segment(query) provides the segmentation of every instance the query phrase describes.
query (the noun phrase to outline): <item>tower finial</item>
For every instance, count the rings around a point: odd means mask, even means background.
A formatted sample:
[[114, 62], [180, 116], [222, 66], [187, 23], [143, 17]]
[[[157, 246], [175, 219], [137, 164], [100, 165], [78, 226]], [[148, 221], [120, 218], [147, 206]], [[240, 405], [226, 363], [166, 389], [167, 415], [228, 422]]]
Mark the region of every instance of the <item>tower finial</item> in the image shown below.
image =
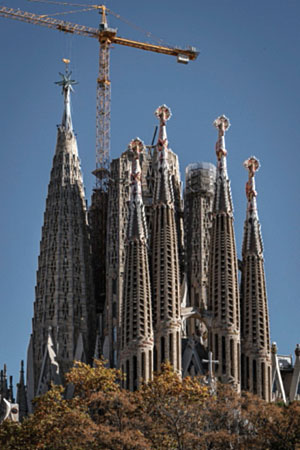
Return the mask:
[[70, 92], [74, 92], [72, 85], [79, 84], [75, 80], [71, 79], [71, 73], [73, 72], [69, 71], [69, 66], [70, 60], [63, 58], [62, 60], [65, 64], [65, 73], [58, 72], [63, 79], [54, 83], [62, 87], [62, 93], [64, 96], [64, 109], [61, 126], [63, 128], [67, 131], [73, 131], [72, 121], [71, 117], [70, 98]]
[[165, 150], [167, 150], [168, 146], [167, 134], [166, 129], [166, 122], [171, 118], [172, 114], [170, 108], [169, 108], [164, 104], [156, 109], [155, 114], [155, 116], [159, 119], [160, 123], [159, 133], [157, 145], [157, 149], [159, 153], [159, 156], [160, 166], [162, 166], [164, 161], [166, 164], [166, 157]]
[[131, 202], [139, 202], [142, 200], [141, 179], [141, 170], [139, 160], [139, 156], [141, 152], [144, 148], [144, 144], [142, 140], [137, 137], [130, 142], [128, 147], [133, 153], [132, 169], [131, 178]]
[[248, 202], [248, 211], [251, 212], [256, 211], [256, 199], [257, 193], [255, 189], [255, 174], [259, 169], [260, 165], [259, 161], [255, 156], [251, 156], [251, 157], [244, 161], [243, 165], [248, 171], [248, 180], [246, 183], [246, 195]]
[[216, 144], [216, 153], [218, 161], [220, 161], [223, 155], [225, 157], [227, 156], [227, 152], [225, 146], [225, 132], [229, 129], [230, 125], [230, 121], [229, 120], [225, 115], [220, 115], [213, 123], [213, 124], [218, 130], [218, 140]]
[[147, 240], [147, 230], [146, 221], [144, 213], [143, 200], [142, 196], [141, 173], [140, 161], [139, 160], [140, 154], [143, 150], [145, 146], [142, 140], [135, 138], [129, 144], [128, 148], [132, 151], [133, 155], [131, 177], [131, 183], [130, 204], [130, 215], [128, 227], [128, 239], [134, 239], [138, 238]]

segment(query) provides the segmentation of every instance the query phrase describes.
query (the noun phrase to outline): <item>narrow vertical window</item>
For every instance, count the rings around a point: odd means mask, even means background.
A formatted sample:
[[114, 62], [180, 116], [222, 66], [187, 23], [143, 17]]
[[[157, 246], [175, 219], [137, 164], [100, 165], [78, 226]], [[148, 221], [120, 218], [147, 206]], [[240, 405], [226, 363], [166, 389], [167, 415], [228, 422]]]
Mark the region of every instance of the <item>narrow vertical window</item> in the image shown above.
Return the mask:
[[243, 353], [241, 356], [241, 389], [244, 390], [245, 390], [246, 386], [245, 388], [245, 356]]
[[133, 390], [136, 390], [137, 388], [137, 357], [135, 356], [133, 356]]
[[233, 339], [230, 339], [230, 370], [231, 376], [235, 377], [233, 376], [235, 375], [234, 373], [234, 344]]
[[161, 362], [162, 364], [165, 360], [165, 339], [163, 335], [161, 338]]
[[222, 373], [225, 374], [226, 374], [226, 341], [224, 336], [222, 336]]
[[145, 379], [145, 354], [146, 353], [142, 352], [141, 357], [141, 376], [144, 381]]
[[177, 332], [177, 356], [176, 354], [177, 360], [177, 370], [180, 370], [180, 360], [181, 356], [180, 347], [180, 334], [181, 333]]
[[154, 349], [154, 370], [156, 373], [158, 369], [158, 365], [157, 356], [158, 358], [157, 352], [157, 348], [155, 344]]
[[171, 332], [169, 335], [169, 359], [172, 366], [174, 366], [173, 351], [173, 335]]
[[249, 361], [249, 357], [246, 357], [246, 382], [245, 389], [248, 390], [249, 390], [249, 384], [250, 372]]
[[261, 364], [261, 394], [263, 399], [266, 400], [265, 377], [265, 364], [263, 361]]
[[126, 389], [130, 390], [130, 364], [128, 359], [126, 362]]
[[241, 378], [241, 371], [240, 354], [240, 345], [241, 344], [237, 343], [237, 353], [236, 358], [237, 356], [238, 372], [238, 379], [240, 382]]
[[257, 394], [257, 367], [256, 360], [253, 360], [253, 367], [252, 365], [253, 373], [253, 393], [256, 394]]
[[151, 380], [152, 378], [152, 352], [153, 351], [149, 350], [149, 359], [148, 368], [149, 372], [148, 375], [148, 379]]

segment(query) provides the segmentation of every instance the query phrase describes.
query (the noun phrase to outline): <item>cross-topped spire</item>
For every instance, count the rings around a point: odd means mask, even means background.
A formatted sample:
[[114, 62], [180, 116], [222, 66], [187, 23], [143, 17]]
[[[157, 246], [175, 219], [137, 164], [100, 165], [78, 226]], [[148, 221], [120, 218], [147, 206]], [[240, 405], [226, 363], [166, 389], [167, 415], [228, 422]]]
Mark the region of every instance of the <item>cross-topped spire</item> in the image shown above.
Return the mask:
[[70, 96], [70, 92], [74, 92], [72, 85], [79, 84], [75, 80], [71, 79], [71, 73], [73, 72], [69, 71], [69, 66], [70, 60], [66, 59], [61, 60], [65, 63], [65, 73], [58, 72], [63, 79], [54, 83], [62, 87], [62, 93], [64, 96], [64, 109], [61, 126], [63, 128], [67, 131], [73, 131], [72, 121], [71, 117]]

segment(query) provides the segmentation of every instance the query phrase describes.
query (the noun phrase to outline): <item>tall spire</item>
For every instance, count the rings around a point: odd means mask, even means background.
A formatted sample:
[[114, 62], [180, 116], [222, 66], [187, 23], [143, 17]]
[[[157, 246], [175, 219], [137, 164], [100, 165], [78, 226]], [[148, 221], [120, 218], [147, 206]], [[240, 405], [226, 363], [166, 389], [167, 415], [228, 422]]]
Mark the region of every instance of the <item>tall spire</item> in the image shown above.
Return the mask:
[[166, 105], [162, 105], [154, 112], [160, 121], [160, 127], [158, 140], [156, 148], [158, 158], [155, 173], [155, 182], [152, 223], [152, 271], [153, 305], [155, 338], [154, 359], [154, 370], [160, 370], [161, 364], [167, 359], [181, 375], [181, 306], [179, 260], [178, 243], [178, 234], [176, 222], [174, 200], [168, 160], [169, 154], [166, 130], [166, 122], [172, 114]]
[[248, 172], [248, 180], [246, 184], [247, 211], [244, 226], [244, 232], [242, 252], [243, 261], [242, 266], [241, 291], [241, 311], [242, 333], [241, 369], [242, 379], [242, 388], [250, 391], [269, 401], [271, 400], [271, 362], [268, 306], [266, 290], [263, 255], [263, 247], [257, 208], [256, 198], [257, 194], [255, 187], [255, 174], [259, 167], [259, 162], [253, 155], [244, 162], [244, 166]]
[[83, 339], [87, 363], [91, 360], [94, 337], [95, 320], [93, 290], [93, 284], [91, 278], [91, 267], [90, 246], [84, 189], [76, 138], [72, 130], [69, 98], [74, 82], [71, 78], [71, 74], [67, 69], [62, 81], [57, 83], [62, 86], [65, 102], [65, 108], [62, 123], [57, 132], [57, 141], [48, 189], [38, 264], [36, 290], [34, 306], [33, 331], [27, 367], [29, 376], [28, 381], [28, 397], [35, 396], [41, 380], [52, 380], [51, 367], [48, 356], [49, 351], [48, 331], [51, 326], [51, 337], [62, 379], [73, 363], [78, 346]]
[[69, 71], [69, 66], [70, 61], [67, 59], [62, 59], [65, 64], [65, 73], [58, 72], [63, 79], [54, 83], [62, 87], [62, 93], [64, 97], [64, 109], [62, 119], [61, 127], [67, 131], [72, 132], [73, 128], [71, 114], [71, 102], [70, 93], [74, 91], [72, 85], [78, 84], [75, 80], [71, 79], [72, 72]]
[[141, 177], [141, 170], [139, 161], [140, 155], [144, 148], [144, 143], [137, 138], [130, 142], [129, 149], [132, 153], [131, 188], [130, 196], [128, 230], [126, 251], [122, 316], [122, 329], [120, 363], [122, 372], [126, 374], [126, 387], [132, 390], [137, 389], [142, 379], [147, 382], [152, 378], [153, 362], [153, 338], [151, 292], [147, 242], [147, 230], [142, 196]]
[[216, 144], [217, 166], [216, 183], [211, 238], [211, 251], [209, 281], [209, 290], [210, 306], [213, 316], [210, 342], [209, 346], [214, 356], [219, 362], [216, 375], [225, 382], [233, 383], [238, 391], [240, 387], [239, 359], [240, 351], [240, 320], [238, 278], [238, 269], [233, 222], [233, 211], [230, 187], [230, 182], [228, 178], [226, 160], [227, 152], [225, 148], [225, 133], [229, 126], [229, 121], [224, 115], [219, 117], [214, 121], [214, 125], [218, 130], [218, 139]]

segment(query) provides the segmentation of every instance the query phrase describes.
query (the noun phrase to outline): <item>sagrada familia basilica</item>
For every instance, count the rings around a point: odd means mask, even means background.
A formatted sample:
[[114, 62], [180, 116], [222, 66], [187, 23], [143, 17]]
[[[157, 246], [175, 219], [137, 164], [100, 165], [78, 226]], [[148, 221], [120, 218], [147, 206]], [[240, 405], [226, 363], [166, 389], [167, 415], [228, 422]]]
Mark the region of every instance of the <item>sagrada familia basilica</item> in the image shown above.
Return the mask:
[[17, 399], [13, 398], [12, 382], [8, 382], [5, 367], [0, 376], [0, 399], [8, 416], [21, 418], [32, 410], [31, 400], [47, 390], [51, 382], [64, 385], [64, 375], [77, 359], [92, 364], [94, 358], [104, 356], [110, 367], [118, 367], [125, 375], [125, 387], [133, 391], [152, 378], [155, 373], [167, 359], [181, 377], [203, 375], [210, 383], [214, 379], [231, 384], [237, 391], [247, 390], [269, 401], [281, 398], [285, 403], [300, 398], [300, 344], [296, 346], [295, 357], [278, 355], [276, 344], [271, 345], [261, 229], [258, 214], [255, 178], [260, 162], [252, 155], [243, 163], [247, 172], [244, 233], [242, 249], [242, 260], [238, 260], [235, 239], [232, 197], [227, 169], [227, 153], [225, 135], [230, 125], [228, 118], [220, 116], [213, 122], [217, 132], [216, 166], [210, 163], [194, 163], [187, 167], [183, 194], [177, 155], [168, 147], [167, 122], [171, 116], [171, 110], [163, 104], [155, 112], [159, 127], [157, 143], [147, 146], [138, 138], [132, 140], [125, 152], [111, 162], [108, 183], [94, 189], [90, 209], [87, 208], [76, 138], [73, 130], [70, 108], [70, 94], [73, 82], [68, 71], [60, 83], [64, 97], [64, 113], [57, 132], [57, 141], [50, 178], [40, 245], [31, 336], [28, 349], [26, 382], [22, 363]]

